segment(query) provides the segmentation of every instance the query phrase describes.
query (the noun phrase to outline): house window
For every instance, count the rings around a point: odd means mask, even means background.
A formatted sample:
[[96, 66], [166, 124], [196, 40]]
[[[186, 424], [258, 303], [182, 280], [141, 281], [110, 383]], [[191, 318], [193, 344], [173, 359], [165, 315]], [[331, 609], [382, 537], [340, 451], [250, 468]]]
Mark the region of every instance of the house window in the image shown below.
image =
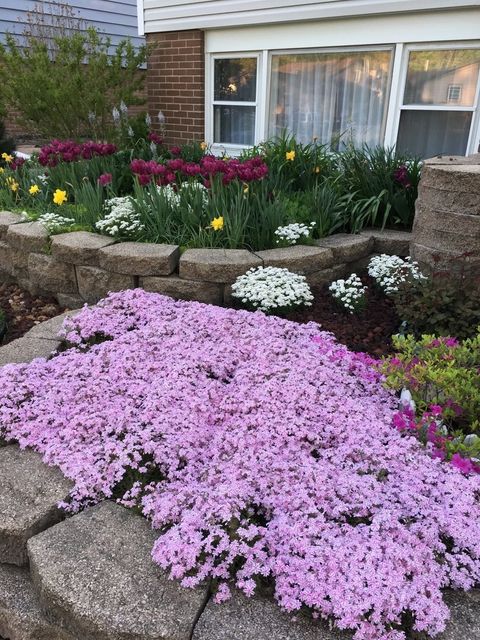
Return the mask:
[[442, 154], [466, 155], [477, 103], [477, 92], [480, 68], [480, 49], [438, 49], [436, 50], [415, 50], [409, 52], [408, 64], [403, 103], [401, 110], [397, 144], [398, 149], [423, 157], [431, 157]]
[[383, 139], [390, 84], [392, 50], [375, 51], [354, 51], [280, 54], [272, 55], [269, 124], [269, 136], [276, 136], [285, 131], [294, 134], [300, 142], [307, 143], [315, 139], [334, 148], [338, 148], [345, 143], [352, 142], [357, 146], [365, 143], [372, 145], [381, 143]]
[[257, 73], [258, 61], [257, 57], [240, 57], [236, 58], [214, 58], [213, 87], [213, 142], [217, 144], [246, 146], [253, 145], [255, 141], [257, 101]]
[[448, 86], [447, 93], [447, 102], [450, 103], [459, 103], [461, 98], [462, 90], [462, 86], [460, 85], [455, 84], [451, 84]]

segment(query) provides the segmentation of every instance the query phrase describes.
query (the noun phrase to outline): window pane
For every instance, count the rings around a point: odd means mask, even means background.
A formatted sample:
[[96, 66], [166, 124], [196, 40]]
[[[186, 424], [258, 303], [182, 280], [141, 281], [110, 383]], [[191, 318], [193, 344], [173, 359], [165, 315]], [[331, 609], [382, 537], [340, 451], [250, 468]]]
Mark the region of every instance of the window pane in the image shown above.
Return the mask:
[[438, 155], [465, 155], [467, 148], [472, 116], [472, 112], [446, 111], [422, 111], [406, 110], [401, 113], [400, 125], [397, 143], [397, 148], [403, 152], [408, 152], [424, 158], [429, 158]]
[[225, 144], [253, 145], [255, 141], [255, 107], [215, 105], [214, 108], [214, 142]]
[[272, 57], [272, 70], [270, 104], [270, 136], [280, 135], [285, 130], [295, 134], [300, 141], [307, 143], [316, 137], [321, 143], [330, 144], [337, 149], [342, 142], [352, 141], [356, 146], [365, 143], [372, 145], [382, 142], [389, 93], [391, 56], [391, 51], [373, 52], [320, 53], [277, 55]]
[[415, 51], [410, 53], [405, 93], [404, 104], [437, 105], [453, 105], [470, 106], [474, 105], [480, 66], [480, 49], [459, 49], [455, 50]]
[[229, 101], [239, 101], [256, 102], [256, 90], [257, 58], [236, 58], [234, 59], [216, 59], [214, 63], [214, 100]]

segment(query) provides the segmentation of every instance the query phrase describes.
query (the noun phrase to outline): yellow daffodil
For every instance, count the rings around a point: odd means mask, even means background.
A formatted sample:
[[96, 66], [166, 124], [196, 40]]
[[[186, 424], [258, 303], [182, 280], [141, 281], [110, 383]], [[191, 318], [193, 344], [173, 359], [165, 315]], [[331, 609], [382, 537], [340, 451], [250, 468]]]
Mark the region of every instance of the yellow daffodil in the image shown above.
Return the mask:
[[201, 142], [200, 145], [201, 150], [204, 151], [207, 149], [208, 145], [206, 142]]
[[287, 161], [294, 161], [296, 156], [296, 154], [295, 150], [290, 150], [292, 151], [287, 151], [285, 155]]
[[3, 167], [0, 167], [0, 174], [3, 174], [5, 170], [4, 169]]
[[12, 192], [17, 192], [19, 187], [19, 183], [14, 180], [14, 179], [10, 177], [8, 178], [7, 179], [7, 183]]
[[314, 173], [319, 174], [321, 170], [319, 166], [316, 166], [314, 170]]
[[30, 186], [29, 191], [30, 195], [36, 195], [40, 190], [39, 186], [35, 184], [34, 184]]
[[53, 197], [53, 201], [55, 204], [60, 206], [66, 202], [68, 198], [67, 196], [67, 192], [63, 190], [58, 189], [54, 192]]
[[222, 216], [220, 216], [215, 218], [211, 221], [210, 225], [215, 231], [222, 230], [224, 225], [224, 220]]
[[1, 158], [7, 163], [11, 163], [13, 160], [13, 156], [6, 153], [2, 153]]
[[244, 186], [243, 190], [244, 194], [248, 194], [249, 190], [249, 185], [245, 183], [244, 183], [243, 187]]

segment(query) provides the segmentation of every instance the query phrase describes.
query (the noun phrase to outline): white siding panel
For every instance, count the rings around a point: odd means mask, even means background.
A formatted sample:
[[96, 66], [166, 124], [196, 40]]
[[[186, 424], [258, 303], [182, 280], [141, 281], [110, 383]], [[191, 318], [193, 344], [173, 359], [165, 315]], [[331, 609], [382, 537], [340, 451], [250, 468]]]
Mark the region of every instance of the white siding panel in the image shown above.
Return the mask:
[[207, 53], [216, 53], [252, 51], [264, 49], [273, 50], [300, 49], [332, 47], [380, 45], [402, 42], [480, 41], [480, 7], [474, 10], [383, 16], [371, 16], [367, 18], [352, 18], [339, 21], [313, 21], [302, 24], [284, 24], [235, 29], [211, 30], [206, 32], [205, 48]]
[[203, 29], [275, 23], [338, 18], [353, 16], [440, 10], [456, 8], [479, 7], [479, 0], [300, 0], [296, 2], [292, 0], [144, 0], [145, 32], [156, 32], [198, 28]]

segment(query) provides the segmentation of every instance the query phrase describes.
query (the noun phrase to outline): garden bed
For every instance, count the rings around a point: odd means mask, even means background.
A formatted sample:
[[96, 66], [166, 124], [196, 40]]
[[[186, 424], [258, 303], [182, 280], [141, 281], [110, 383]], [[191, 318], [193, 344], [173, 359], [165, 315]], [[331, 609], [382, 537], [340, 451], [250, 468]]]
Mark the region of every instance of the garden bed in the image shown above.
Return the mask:
[[344, 344], [353, 351], [366, 352], [373, 356], [378, 357], [392, 353], [393, 347], [391, 337], [400, 329], [400, 322], [392, 299], [387, 297], [374, 285], [374, 281], [365, 272], [361, 276], [362, 282], [368, 287], [366, 295], [366, 306], [364, 310], [358, 313], [350, 314], [340, 307], [333, 298], [328, 284], [321, 286], [311, 287], [314, 298], [312, 306], [306, 309], [288, 314], [288, 319], [301, 323], [313, 321], [318, 323], [324, 331], [332, 332], [340, 343]]
[[0, 311], [4, 311], [6, 324], [6, 332], [0, 340], [0, 344], [5, 344], [22, 336], [37, 324], [45, 321], [58, 315], [65, 309], [58, 305], [55, 299], [50, 297], [33, 296], [27, 291], [14, 284], [9, 284], [0, 282]]

